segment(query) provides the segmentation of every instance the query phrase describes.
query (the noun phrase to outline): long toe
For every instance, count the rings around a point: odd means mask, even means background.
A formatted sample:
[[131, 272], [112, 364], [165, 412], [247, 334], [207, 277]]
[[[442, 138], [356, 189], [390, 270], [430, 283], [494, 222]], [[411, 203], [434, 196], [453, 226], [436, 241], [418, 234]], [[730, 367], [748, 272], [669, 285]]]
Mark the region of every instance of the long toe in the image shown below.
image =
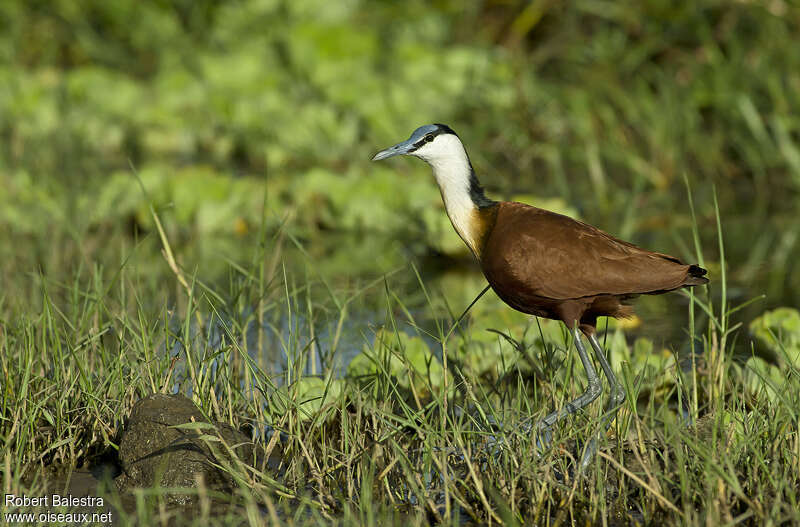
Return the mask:
[[552, 431], [550, 427], [545, 425], [537, 425], [534, 432], [535, 436], [537, 450], [541, 453], [552, 445]]
[[596, 454], [598, 444], [597, 437], [595, 434], [585, 446], [581, 459], [579, 467], [579, 473], [582, 474], [586, 471], [592, 462]]

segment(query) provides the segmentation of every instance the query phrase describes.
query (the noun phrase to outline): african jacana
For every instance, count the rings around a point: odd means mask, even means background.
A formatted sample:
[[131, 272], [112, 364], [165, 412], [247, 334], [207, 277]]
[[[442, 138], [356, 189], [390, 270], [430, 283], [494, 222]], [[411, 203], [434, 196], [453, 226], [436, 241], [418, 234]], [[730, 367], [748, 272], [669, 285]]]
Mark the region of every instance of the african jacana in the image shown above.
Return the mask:
[[[373, 157], [374, 162], [397, 155], [413, 155], [425, 161], [431, 166], [453, 227], [475, 256], [488, 282], [497, 295], [511, 307], [525, 313], [561, 321], [569, 328], [588, 379], [588, 387], [579, 397], [546, 416], [539, 424], [540, 429], [549, 428], [561, 418], [582, 408], [597, 398], [602, 392], [602, 384], [581, 340], [580, 331], [586, 336], [612, 390], [604, 418], [606, 427], [625, 399], [624, 391], [614, 374], [596, 335], [596, 321], [599, 316], [628, 317], [634, 313], [629, 301], [641, 294], [659, 294], [685, 287], [707, 283], [706, 270], [696, 265], [684, 265], [678, 258], [646, 250], [613, 237], [594, 227], [566, 216], [517, 202], [497, 202], [486, 197], [460, 139], [450, 127], [442, 124], [421, 126], [405, 141], [381, 151]], [[594, 438], [587, 446], [581, 461], [581, 470], [587, 466], [597, 448]]]

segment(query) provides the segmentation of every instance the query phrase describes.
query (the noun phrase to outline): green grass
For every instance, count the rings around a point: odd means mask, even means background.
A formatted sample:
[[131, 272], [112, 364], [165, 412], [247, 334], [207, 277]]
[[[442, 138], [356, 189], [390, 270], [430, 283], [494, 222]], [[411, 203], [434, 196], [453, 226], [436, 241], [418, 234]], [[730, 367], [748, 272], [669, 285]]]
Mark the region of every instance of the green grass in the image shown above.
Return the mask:
[[[733, 361], [731, 343], [737, 328], [727, 326], [729, 307], [714, 307], [701, 289], [690, 299], [695, 318], [693, 330], [704, 346], [688, 368], [654, 373], [630, 357], [620, 372], [628, 397], [587, 476], [570, 477], [577, 446], [590, 438], [603, 407], [598, 402], [554, 431], [553, 447], [539, 452], [534, 438], [522, 426], [581, 392], [584, 378], [559, 329], [531, 322], [526, 333], [509, 335], [518, 349], [481, 373], [464, 362], [464, 346], [482, 332], [469, 314], [456, 329], [456, 316], [438, 316], [426, 330], [386, 282], [358, 294], [380, 294], [386, 307], [384, 338], [373, 341], [369, 329], [361, 328], [366, 353], [375, 366], [368, 374], [337, 379], [331, 362], [314, 366], [323, 382], [323, 392], [308, 396], [305, 376], [315, 348], [344, 353], [332, 345], [337, 336], [314, 340], [312, 324], [288, 324], [278, 344], [289, 359], [286, 370], [263, 366], [243, 350], [248, 325], [255, 320], [270, 321], [275, 314], [314, 321], [314, 310], [327, 309], [339, 327], [348, 327], [347, 302], [335, 288], [328, 290], [333, 302], [312, 301], [313, 278], [303, 282], [270, 264], [269, 256], [284, 237], [265, 238], [249, 264], [232, 266], [229, 287], [214, 289], [183, 269], [174, 275], [180, 309], [145, 309], [126, 271], [132, 260], [110, 273], [97, 268], [65, 284], [42, 279], [40, 313], [12, 318], [5, 312], [0, 348], [3, 383], [0, 432], [3, 447], [2, 484], [7, 493], [35, 495], [42, 484], [42, 468], [93, 464], [116, 449], [126, 415], [136, 399], [157, 391], [169, 392], [176, 381], [211, 418], [258, 430], [272, 424], [290, 437], [282, 447], [287, 470], [282, 477], [235, 462], [224, 467], [241, 483], [227, 510], [201, 489], [195, 518], [157, 506], [167, 489], [138, 491], [120, 520], [141, 525], [264, 523], [275, 517], [289, 524], [459, 524], [465, 521], [517, 524], [586, 523], [627, 524], [637, 522], [671, 525], [795, 523], [798, 519], [798, 370], [787, 365], [777, 398], [769, 395], [769, 379], [752, 386], [743, 367]], [[196, 335], [196, 325], [208, 325], [212, 313], [225, 313], [223, 331], [229, 338], [217, 350]], [[162, 347], [177, 338], [185, 351], [176, 364]], [[439, 313], [436, 294], [418, 283], [430, 302], [423, 312]], [[433, 347], [422, 367], [410, 349]], [[487, 349], [501, 348], [506, 340], [495, 334]], [[427, 342], [406, 336], [428, 332]], [[211, 363], [217, 359], [219, 367], [212, 376]], [[245, 304], [257, 308], [245, 316]], [[699, 312], [711, 314], [699, 323]]]
[[[147, 394], [181, 389], [210, 417], [250, 431], [272, 425], [288, 434], [283, 477], [235, 464], [226, 467], [241, 484], [227, 511], [203, 492], [195, 517], [161, 507], [166, 489], [146, 489], [124, 498], [123, 524], [214, 523], [377, 524], [479, 523], [729, 525], [798, 524], [800, 328], [796, 310], [773, 308], [798, 305], [800, 280], [797, 264], [800, 112], [800, 9], [788, 2], [454, 2], [193, 2], [193, 6], [142, 1], [32, 2], [0, 1], [0, 344], [0, 483], [6, 492], [38, 494], [51, 471], [112, 460], [132, 404]], [[483, 185], [498, 199], [519, 198], [578, 216], [620, 237], [703, 264], [711, 273], [709, 288], [639, 300], [641, 328], [610, 325], [603, 336], [628, 397], [586, 478], [570, 478], [572, 460], [601, 417], [602, 401], [555, 429], [553, 447], [540, 453], [522, 427], [581, 393], [586, 379], [562, 327], [517, 315], [488, 292], [458, 325], [458, 317], [485, 285], [449, 224], [426, 166], [411, 162], [369, 165], [370, 155], [430, 121], [447, 122], [462, 135]], [[213, 328], [220, 344], [211, 346], [203, 334]]]

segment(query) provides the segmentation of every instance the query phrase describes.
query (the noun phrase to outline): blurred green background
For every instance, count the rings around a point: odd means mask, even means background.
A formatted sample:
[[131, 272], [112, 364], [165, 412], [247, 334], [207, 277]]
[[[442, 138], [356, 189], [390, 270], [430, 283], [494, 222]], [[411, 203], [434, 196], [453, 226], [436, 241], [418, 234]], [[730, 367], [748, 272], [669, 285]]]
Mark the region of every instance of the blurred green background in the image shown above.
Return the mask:
[[[705, 265], [718, 285], [720, 268], [713, 195], [718, 197], [733, 304], [766, 293], [765, 307], [800, 304], [799, 236], [800, 230], [800, 7], [785, 1], [478, 1], [396, 2], [277, 0], [114, 0], [4, 0], [0, 7], [0, 297], [6, 309], [38, 310], [43, 282], [57, 295], [60, 284], [91, 279], [89, 270], [113, 275], [123, 268], [139, 304], [164, 304], [163, 284], [173, 284], [148, 207], [154, 205], [182, 268], [210, 284], [229, 279], [231, 264], [244, 265], [261, 245], [286, 275], [352, 289], [386, 274], [413, 283], [412, 261], [441, 289], [456, 293], [453, 310], [461, 310], [483, 286], [445, 215], [428, 167], [415, 159], [369, 163], [372, 153], [406, 138], [417, 125], [447, 122], [461, 135], [483, 184], [494, 198], [520, 200], [567, 212], [637, 244], [695, 261], [687, 183], [697, 214]], [[651, 299], [644, 308], [658, 313], [661, 300]]]

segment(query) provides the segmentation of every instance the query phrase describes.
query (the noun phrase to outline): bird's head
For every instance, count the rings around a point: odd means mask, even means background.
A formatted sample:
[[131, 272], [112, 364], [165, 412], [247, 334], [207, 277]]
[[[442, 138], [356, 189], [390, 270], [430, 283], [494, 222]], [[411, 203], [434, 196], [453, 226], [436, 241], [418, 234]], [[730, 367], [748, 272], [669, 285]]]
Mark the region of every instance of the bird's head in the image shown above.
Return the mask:
[[463, 146], [457, 135], [449, 126], [442, 124], [432, 124], [422, 126], [416, 129], [407, 140], [379, 152], [373, 157], [373, 161], [381, 160], [398, 155], [410, 155], [415, 156], [433, 165], [446, 162], [450, 160], [459, 160], [466, 159], [466, 154]]
[[426, 161], [431, 167], [443, 199], [447, 213], [456, 231], [479, 259], [484, 237], [488, 230], [488, 222], [493, 216], [482, 215], [479, 211], [492, 207], [496, 203], [486, 197], [477, 179], [464, 147], [457, 135], [451, 128], [443, 124], [433, 124], [418, 127], [406, 141], [397, 144], [379, 152], [373, 158], [373, 162], [398, 155], [411, 155]]

